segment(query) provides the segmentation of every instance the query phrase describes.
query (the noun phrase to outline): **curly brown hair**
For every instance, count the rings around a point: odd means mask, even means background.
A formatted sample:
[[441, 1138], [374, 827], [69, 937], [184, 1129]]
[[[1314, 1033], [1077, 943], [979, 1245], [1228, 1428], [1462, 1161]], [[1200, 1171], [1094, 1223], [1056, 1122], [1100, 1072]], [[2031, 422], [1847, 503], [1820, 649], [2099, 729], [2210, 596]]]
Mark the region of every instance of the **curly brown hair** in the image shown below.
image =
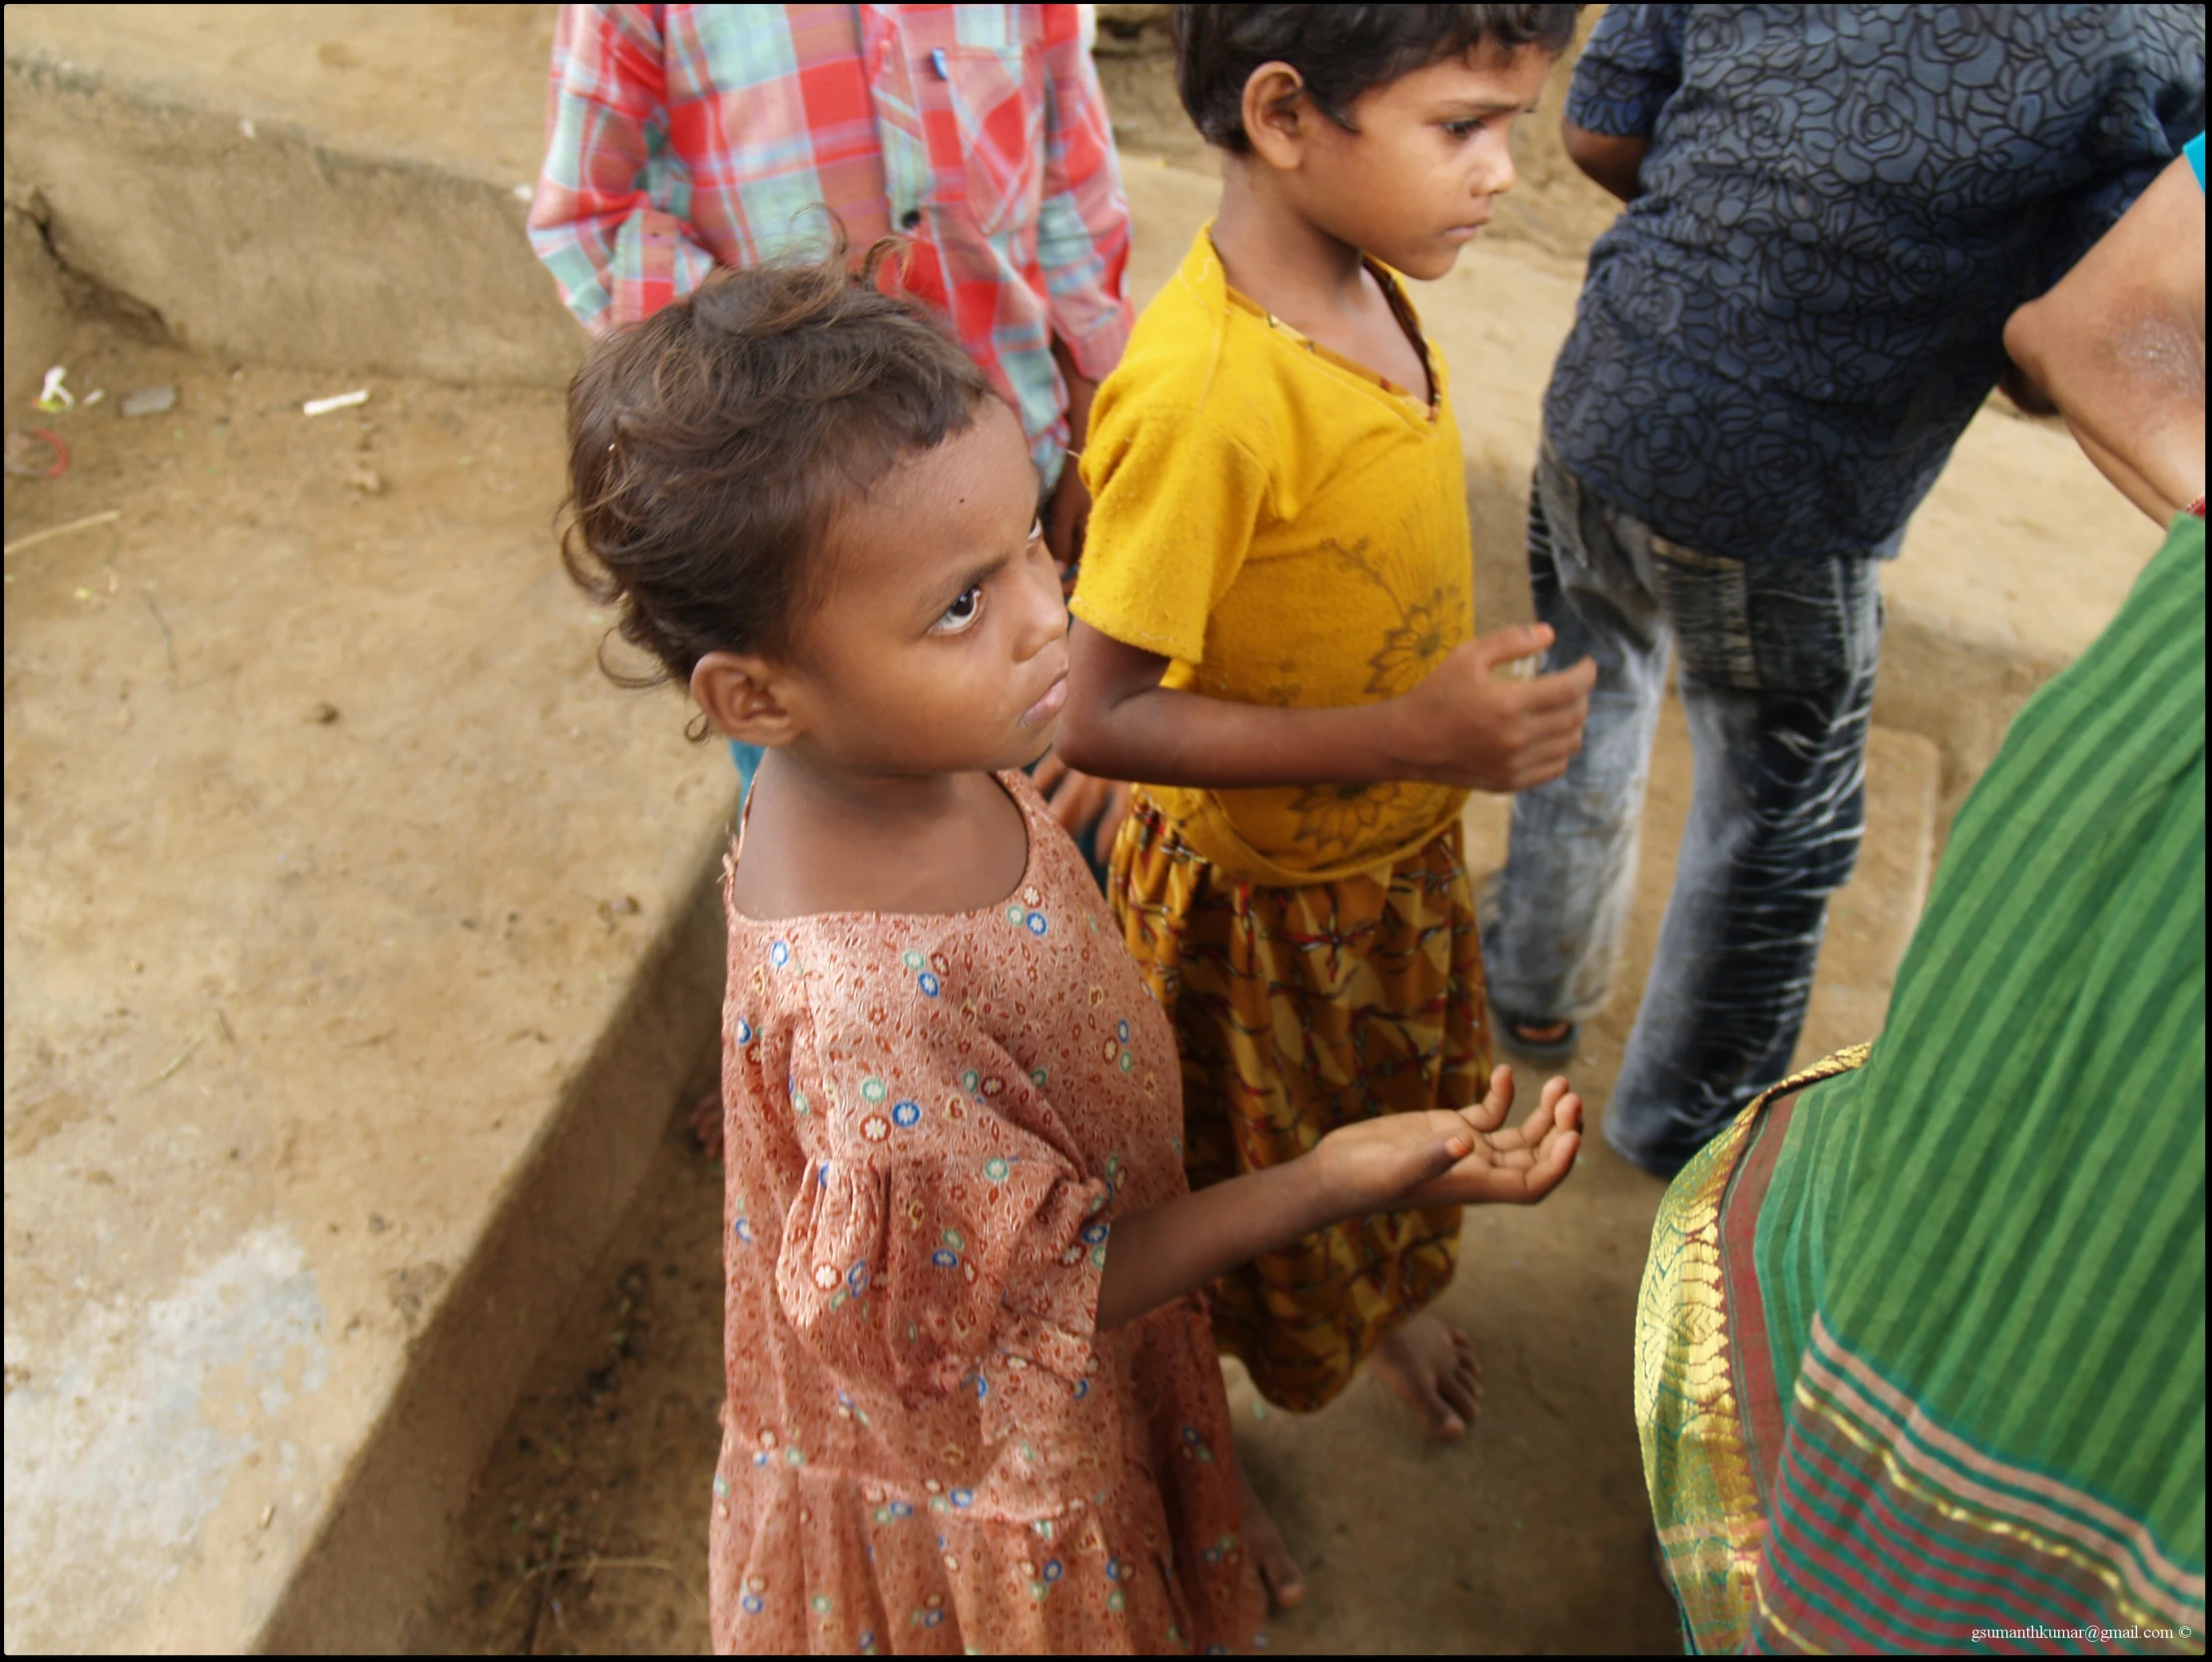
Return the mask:
[[822, 592], [822, 542], [840, 506], [866, 494], [903, 456], [931, 448], [971, 426], [982, 401], [997, 396], [979, 369], [915, 301], [882, 292], [883, 269], [903, 245], [886, 238], [853, 270], [841, 236], [826, 259], [718, 273], [691, 296], [596, 344], [568, 390], [569, 490], [561, 502], [563, 567], [592, 600], [619, 608], [615, 631], [661, 666], [641, 675], [600, 667], [622, 686], [686, 685], [701, 656], [716, 649], [789, 655], [796, 622]]

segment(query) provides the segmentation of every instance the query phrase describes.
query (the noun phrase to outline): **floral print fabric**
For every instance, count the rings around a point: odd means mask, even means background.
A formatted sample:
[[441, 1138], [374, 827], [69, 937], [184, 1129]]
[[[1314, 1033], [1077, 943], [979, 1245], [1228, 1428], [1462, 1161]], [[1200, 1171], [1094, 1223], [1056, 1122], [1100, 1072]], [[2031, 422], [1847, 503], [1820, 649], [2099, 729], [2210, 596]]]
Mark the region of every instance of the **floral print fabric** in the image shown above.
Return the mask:
[[1096, 1330], [1097, 1300], [1112, 1219], [1184, 1194], [1178, 1070], [1169, 1027], [1131, 965], [1078, 853], [1021, 775], [1000, 776], [1027, 819], [1031, 856], [1021, 886], [1000, 906], [958, 915], [831, 914], [763, 923], [729, 910], [730, 958], [724, 1029], [727, 1403], [710, 1526], [711, 1632], [718, 1652], [1170, 1651], [1250, 1645], [1264, 1612], [1245, 1560], [1226, 1406], [1203, 1302], [1193, 1294], [1106, 1333]]

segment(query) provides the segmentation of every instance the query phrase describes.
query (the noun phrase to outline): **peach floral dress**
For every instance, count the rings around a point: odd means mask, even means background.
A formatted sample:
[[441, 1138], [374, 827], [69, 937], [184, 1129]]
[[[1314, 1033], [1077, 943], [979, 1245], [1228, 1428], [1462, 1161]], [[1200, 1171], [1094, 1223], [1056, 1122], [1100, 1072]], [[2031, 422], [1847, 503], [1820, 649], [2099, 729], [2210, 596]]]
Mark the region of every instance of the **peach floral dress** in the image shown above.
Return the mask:
[[1179, 1075], [1170, 1027], [1140, 980], [1077, 851], [1020, 774], [999, 776], [1026, 816], [1030, 852], [1024, 879], [1002, 904], [958, 915], [829, 914], [761, 923], [728, 908], [731, 956], [724, 1020], [726, 1402], [710, 1529], [711, 1631], [717, 1652], [1147, 1652], [1245, 1648], [1259, 1642], [1263, 1598], [1246, 1565], [1228, 1416], [1203, 1300], [1193, 1294], [1105, 1333], [1094, 1322], [1112, 1219], [1183, 1195]]

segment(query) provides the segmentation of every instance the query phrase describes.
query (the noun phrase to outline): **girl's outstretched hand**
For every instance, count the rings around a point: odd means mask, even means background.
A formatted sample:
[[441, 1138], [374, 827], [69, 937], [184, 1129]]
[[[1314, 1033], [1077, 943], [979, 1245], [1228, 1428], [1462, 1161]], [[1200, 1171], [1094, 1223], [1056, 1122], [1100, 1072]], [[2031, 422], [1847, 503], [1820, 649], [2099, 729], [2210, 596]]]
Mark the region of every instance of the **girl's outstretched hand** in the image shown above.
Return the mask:
[[1488, 1204], [1532, 1204], [1543, 1199], [1567, 1176], [1579, 1151], [1581, 1104], [1564, 1078], [1556, 1077], [1546, 1084], [1538, 1107], [1521, 1125], [1500, 1130], [1516, 1096], [1510, 1067], [1495, 1067], [1486, 1097], [1462, 1111], [1435, 1110], [1386, 1117], [1337, 1130], [1321, 1140], [1313, 1155], [1328, 1190], [1351, 1214], [1410, 1207]]

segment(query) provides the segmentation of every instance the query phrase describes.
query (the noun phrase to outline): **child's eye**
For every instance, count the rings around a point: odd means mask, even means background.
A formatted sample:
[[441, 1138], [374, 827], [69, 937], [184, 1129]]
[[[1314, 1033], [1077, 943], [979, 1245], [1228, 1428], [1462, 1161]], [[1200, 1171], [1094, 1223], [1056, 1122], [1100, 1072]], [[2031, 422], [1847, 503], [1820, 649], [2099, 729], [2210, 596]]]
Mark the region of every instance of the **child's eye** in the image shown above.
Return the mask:
[[1028, 535], [1028, 543], [1034, 544], [1042, 540], [1045, 534], [1041, 515], [1039, 516]]
[[1442, 124], [1445, 130], [1451, 137], [1463, 139], [1472, 135], [1484, 126], [1484, 118], [1475, 118]]
[[933, 627], [933, 633], [956, 634], [965, 631], [975, 623], [984, 610], [984, 597], [982, 584], [974, 584], [961, 594], [945, 611]]

